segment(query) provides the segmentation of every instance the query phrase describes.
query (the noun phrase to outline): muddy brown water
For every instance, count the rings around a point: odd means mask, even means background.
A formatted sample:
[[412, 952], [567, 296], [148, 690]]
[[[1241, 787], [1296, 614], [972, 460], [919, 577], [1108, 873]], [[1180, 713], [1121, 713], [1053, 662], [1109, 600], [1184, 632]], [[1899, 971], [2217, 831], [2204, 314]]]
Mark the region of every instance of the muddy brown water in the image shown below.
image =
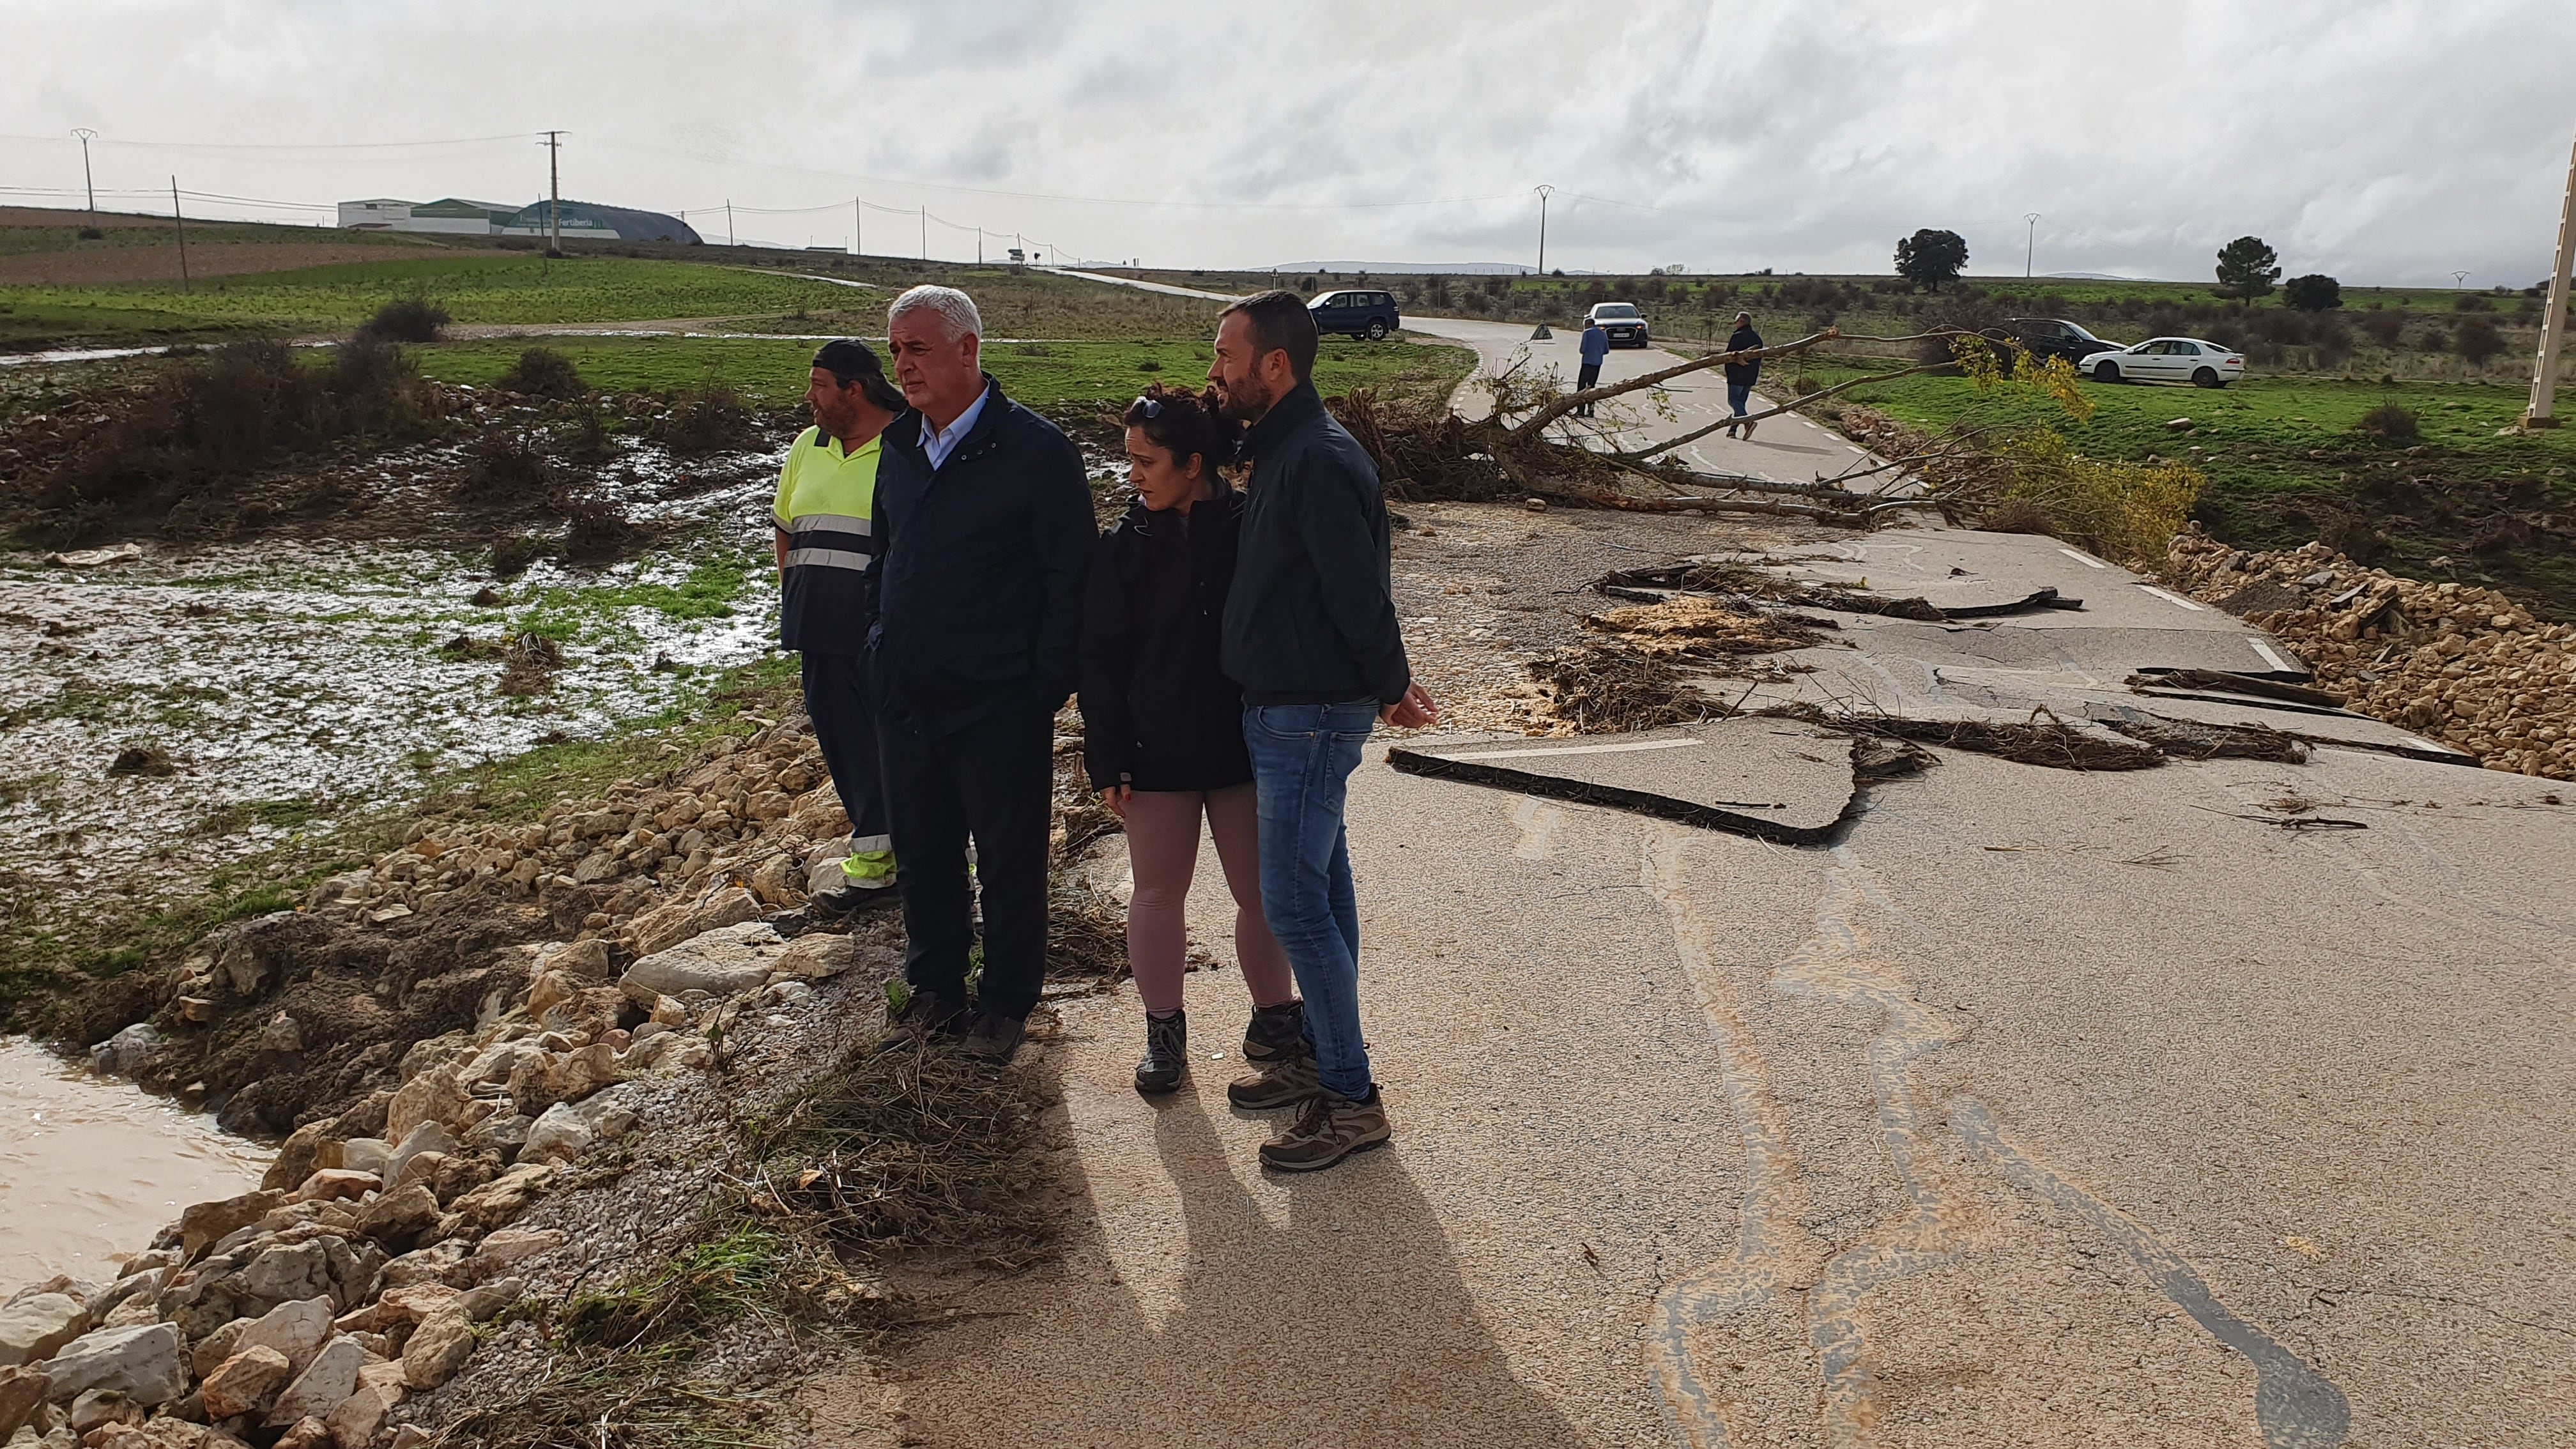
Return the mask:
[[150, 1095], [127, 1081], [100, 1078], [22, 1038], [0, 1038], [0, 1226], [0, 1295], [58, 1272], [104, 1284], [116, 1275], [115, 1258], [140, 1251], [189, 1204], [256, 1189], [273, 1153], [266, 1145], [218, 1130], [212, 1119]]

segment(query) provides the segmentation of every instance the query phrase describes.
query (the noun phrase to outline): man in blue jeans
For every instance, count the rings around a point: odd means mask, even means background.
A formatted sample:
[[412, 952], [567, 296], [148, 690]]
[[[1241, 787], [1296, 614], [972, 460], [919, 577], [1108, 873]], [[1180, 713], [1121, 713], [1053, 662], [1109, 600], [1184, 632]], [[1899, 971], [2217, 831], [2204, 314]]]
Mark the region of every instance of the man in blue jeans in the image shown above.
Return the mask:
[[1729, 354], [1754, 354], [1724, 363], [1728, 401], [1734, 421], [1725, 430], [1727, 436], [1736, 437], [1741, 426], [1741, 436], [1749, 441], [1757, 424], [1746, 416], [1752, 389], [1759, 380], [1761, 365], [1759, 353], [1764, 341], [1754, 328], [1749, 312], [1738, 312], [1727, 346]]
[[[1579, 366], [1576, 388], [1578, 392], [1591, 389], [1598, 383], [1609, 346], [1608, 334], [1598, 321], [1589, 319], [1579, 341]], [[1589, 417], [1594, 416], [1594, 404], [1586, 402], [1574, 409], [1574, 416]]]
[[1249, 426], [1242, 448], [1252, 467], [1235, 571], [1222, 622], [1222, 664], [1246, 697], [1245, 735], [1256, 779], [1264, 911], [1305, 999], [1305, 1053], [1290, 1053], [1229, 1086], [1229, 1099], [1249, 1111], [1301, 1106], [1295, 1124], [1259, 1150], [1263, 1165], [1286, 1171], [1322, 1170], [1391, 1136], [1364, 1044], [1358, 1000], [1359, 933], [1344, 817], [1348, 779], [1376, 722], [1419, 728], [1437, 721], [1437, 708], [1409, 671], [1392, 596], [1389, 525], [1377, 474], [1368, 453], [1327, 412], [1310, 380], [1318, 334], [1302, 298], [1273, 290], [1235, 303], [1222, 314], [1209, 376], [1225, 416]]

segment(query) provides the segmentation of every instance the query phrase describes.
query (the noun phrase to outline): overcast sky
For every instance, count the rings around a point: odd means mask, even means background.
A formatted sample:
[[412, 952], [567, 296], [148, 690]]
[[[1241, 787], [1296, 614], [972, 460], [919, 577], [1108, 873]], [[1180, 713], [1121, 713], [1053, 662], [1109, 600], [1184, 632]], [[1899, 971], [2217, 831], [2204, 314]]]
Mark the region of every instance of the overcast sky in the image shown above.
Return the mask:
[[854, 196], [866, 199], [867, 251], [916, 254], [927, 204], [930, 253], [954, 259], [1015, 230], [1084, 257], [1210, 268], [1327, 259], [1528, 263], [1536, 258], [1539, 184], [1550, 184], [1548, 265], [1603, 270], [1887, 272], [1895, 239], [1927, 225], [1963, 234], [1973, 273], [2021, 274], [2028, 212], [2037, 212], [2036, 270], [2205, 279], [2216, 247], [2244, 232], [2267, 238], [2287, 268], [2365, 284], [2532, 284], [2547, 272], [2576, 115], [2576, 3], [2566, 0], [2261, 3], [1532, 3], [1402, 0], [1271, 6], [1041, 2], [579, 3], [0, 0], [0, 199], [78, 205], [81, 155], [67, 130], [89, 125], [102, 206], [167, 209], [167, 185], [276, 203], [231, 211], [315, 222], [340, 198], [461, 196], [518, 204], [544, 194], [539, 128], [562, 127], [565, 196], [677, 212], [720, 243], [727, 199], [742, 241], [849, 246]]

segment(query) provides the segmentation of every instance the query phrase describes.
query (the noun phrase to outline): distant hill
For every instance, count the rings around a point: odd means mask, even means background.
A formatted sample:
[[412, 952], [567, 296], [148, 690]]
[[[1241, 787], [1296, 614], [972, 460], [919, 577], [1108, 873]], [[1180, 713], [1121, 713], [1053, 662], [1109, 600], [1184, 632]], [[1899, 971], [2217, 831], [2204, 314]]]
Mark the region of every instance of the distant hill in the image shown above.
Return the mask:
[[[1287, 263], [1253, 270], [1286, 273], [1366, 274], [1375, 275], [1430, 274], [1459, 275], [1517, 275], [1531, 272], [1527, 265], [1491, 262], [1428, 263], [1410, 262], [1368, 262], [1340, 260]], [[1590, 275], [1569, 270], [1567, 275]]]

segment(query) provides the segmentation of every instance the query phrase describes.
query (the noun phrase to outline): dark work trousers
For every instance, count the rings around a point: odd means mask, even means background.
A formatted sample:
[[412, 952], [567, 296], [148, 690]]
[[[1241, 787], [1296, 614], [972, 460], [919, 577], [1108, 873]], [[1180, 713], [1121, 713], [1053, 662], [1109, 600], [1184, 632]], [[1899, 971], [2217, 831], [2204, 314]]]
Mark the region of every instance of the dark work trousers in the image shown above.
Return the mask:
[[[1576, 387], [1577, 391], [1588, 390], [1598, 384], [1601, 364], [1585, 362], [1579, 366]], [[1585, 403], [1576, 408], [1576, 416], [1593, 416], [1595, 404]]]
[[908, 942], [904, 976], [912, 987], [936, 992], [947, 1003], [964, 1003], [973, 929], [966, 849], [972, 839], [985, 924], [980, 1010], [1025, 1018], [1040, 998], [1045, 966], [1053, 727], [1052, 716], [1034, 707], [1006, 710], [945, 734], [932, 735], [896, 706], [880, 713], [880, 738]]
[[877, 720], [868, 685], [866, 660], [860, 655], [801, 653], [802, 694], [824, 760], [850, 822], [854, 854], [890, 850], [886, 792], [882, 783]]

